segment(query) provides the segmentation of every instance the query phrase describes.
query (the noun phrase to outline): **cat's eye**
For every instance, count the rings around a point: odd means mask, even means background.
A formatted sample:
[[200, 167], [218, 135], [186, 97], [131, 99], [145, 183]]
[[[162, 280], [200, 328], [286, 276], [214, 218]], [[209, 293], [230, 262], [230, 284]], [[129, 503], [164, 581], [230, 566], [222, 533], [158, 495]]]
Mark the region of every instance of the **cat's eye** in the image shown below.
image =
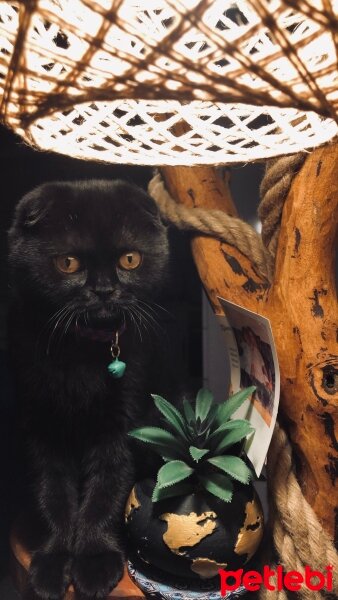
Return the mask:
[[77, 257], [73, 256], [62, 255], [54, 258], [54, 263], [57, 270], [62, 273], [68, 274], [72, 274], [77, 272], [81, 269], [81, 265], [80, 261]]
[[142, 261], [142, 255], [137, 251], [130, 251], [121, 255], [118, 261], [118, 266], [123, 269], [126, 270], [133, 270], [139, 267]]

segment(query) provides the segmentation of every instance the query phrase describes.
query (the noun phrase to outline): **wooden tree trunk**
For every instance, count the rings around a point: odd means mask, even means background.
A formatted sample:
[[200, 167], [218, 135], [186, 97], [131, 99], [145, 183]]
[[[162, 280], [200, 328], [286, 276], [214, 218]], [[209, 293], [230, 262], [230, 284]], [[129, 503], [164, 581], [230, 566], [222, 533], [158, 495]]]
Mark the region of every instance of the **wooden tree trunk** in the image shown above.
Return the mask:
[[[335, 529], [336, 490], [334, 486], [335, 470], [337, 463], [337, 443], [333, 432], [337, 418], [338, 372], [337, 349], [337, 304], [334, 273], [334, 245], [337, 226], [338, 206], [338, 145], [332, 145], [315, 150], [307, 159], [301, 171], [294, 179], [284, 207], [273, 283], [269, 286], [267, 281], [257, 275], [249, 258], [242, 255], [236, 248], [216, 240], [196, 235], [192, 242], [193, 253], [200, 276], [215, 312], [220, 315], [222, 311], [217, 299], [218, 295], [263, 315], [270, 319], [276, 344], [281, 373], [281, 411], [287, 424], [295, 455], [298, 478], [306, 499], [313, 508], [325, 530], [333, 537]], [[177, 201], [189, 206], [221, 209], [234, 214], [227, 180], [223, 181], [213, 168], [194, 168], [164, 167], [161, 171], [170, 192]]]

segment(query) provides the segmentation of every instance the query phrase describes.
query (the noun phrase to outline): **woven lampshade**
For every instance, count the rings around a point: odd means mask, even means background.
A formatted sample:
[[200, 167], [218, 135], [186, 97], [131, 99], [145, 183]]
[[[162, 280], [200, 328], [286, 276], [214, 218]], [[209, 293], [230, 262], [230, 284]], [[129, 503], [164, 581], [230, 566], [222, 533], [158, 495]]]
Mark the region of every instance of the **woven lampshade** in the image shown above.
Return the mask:
[[337, 60], [338, 0], [332, 0], [128, 0], [20, 0], [16, 2], [0, 1], [0, 63], [1, 119], [32, 145], [42, 150], [52, 150], [76, 157], [120, 163], [156, 165], [224, 164], [255, 160], [299, 151], [328, 141], [337, 133], [338, 107]]

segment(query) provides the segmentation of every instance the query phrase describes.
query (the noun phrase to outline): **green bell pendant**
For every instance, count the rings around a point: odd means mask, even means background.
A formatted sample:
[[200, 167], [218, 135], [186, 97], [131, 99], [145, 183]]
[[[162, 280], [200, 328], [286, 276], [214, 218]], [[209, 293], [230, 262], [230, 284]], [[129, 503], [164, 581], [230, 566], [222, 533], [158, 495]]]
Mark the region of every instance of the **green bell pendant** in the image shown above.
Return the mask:
[[126, 363], [122, 361], [121, 362], [117, 356], [107, 367], [109, 372], [112, 376], [112, 377], [117, 379], [121, 378], [124, 374], [126, 367]]

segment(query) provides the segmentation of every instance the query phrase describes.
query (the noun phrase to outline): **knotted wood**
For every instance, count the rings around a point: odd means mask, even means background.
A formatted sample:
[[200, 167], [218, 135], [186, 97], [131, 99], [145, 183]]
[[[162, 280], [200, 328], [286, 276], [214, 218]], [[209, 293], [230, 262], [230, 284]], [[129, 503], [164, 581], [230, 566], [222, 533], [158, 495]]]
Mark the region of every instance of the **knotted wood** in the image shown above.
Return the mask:
[[[338, 145], [330, 145], [316, 150], [308, 157], [292, 184], [284, 207], [276, 259], [275, 275], [271, 285], [255, 271], [249, 257], [244, 256], [233, 246], [198, 235], [194, 236], [192, 243], [193, 254], [201, 279], [216, 314], [223, 314], [217, 298], [218, 294], [270, 319], [277, 349], [281, 373], [281, 409], [293, 446], [299, 483], [306, 499], [313, 509], [326, 532], [333, 537], [335, 532], [335, 514], [336, 496], [335, 479], [337, 459], [337, 445], [334, 429], [337, 420], [338, 372], [337, 345], [337, 303], [334, 272], [334, 246], [337, 227], [338, 205]], [[177, 201], [191, 207], [217, 208], [232, 214], [236, 212], [230, 195], [228, 175], [224, 179], [212, 168], [195, 168], [165, 167], [160, 170], [169, 191]]]

